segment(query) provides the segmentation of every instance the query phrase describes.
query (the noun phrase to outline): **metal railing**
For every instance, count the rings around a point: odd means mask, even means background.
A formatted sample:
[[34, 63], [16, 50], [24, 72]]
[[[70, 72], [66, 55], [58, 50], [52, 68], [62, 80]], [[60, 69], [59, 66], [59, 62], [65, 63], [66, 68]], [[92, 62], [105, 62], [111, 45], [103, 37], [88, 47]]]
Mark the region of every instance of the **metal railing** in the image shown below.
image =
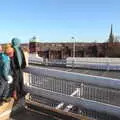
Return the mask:
[[77, 58], [68, 57], [66, 60], [66, 66], [68, 67], [83, 68], [93, 69], [104, 70], [120, 70], [120, 58], [104, 58], [90, 57], [75, 57]]
[[104, 70], [111, 70], [120, 71], [120, 64], [116, 63], [112, 63], [112, 64], [108, 62], [103, 63], [105, 62], [102, 63], [98, 62], [92, 62], [88, 61], [90, 62], [86, 61], [74, 61], [74, 60], [70, 62], [66, 62], [66, 67], [79, 68], [89, 69]]
[[[112, 115], [116, 116], [120, 118], [120, 81], [119, 79], [115, 79], [103, 77], [101, 77], [89, 75], [77, 73], [68, 72], [64, 71], [50, 69], [37, 67], [29, 67], [25, 69], [25, 72], [29, 73], [29, 85], [24, 87], [26, 88], [26, 90], [32, 94], [39, 96], [43, 96], [43, 97], [55, 100], [60, 102], [60, 104], [65, 103], [69, 104], [73, 106], [77, 106], [82, 107], [89, 110], [106, 113], [110, 115]], [[76, 94], [72, 95], [76, 90], [77, 90]]]
[[66, 66], [66, 60], [64, 59], [52, 59], [54, 60], [49, 60], [45, 63], [43, 63], [51, 66]]
[[31, 57], [29, 60], [29, 63], [36, 64], [41, 64], [51, 66], [67, 67], [78, 68], [92, 69], [103, 70], [113, 70], [117, 71], [115, 70], [119, 71], [120, 69], [120, 58], [78, 58], [80, 59], [74, 58], [67, 58], [66, 60], [64, 59], [59, 59], [47, 60], [43, 60], [36, 58], [32, 59]]

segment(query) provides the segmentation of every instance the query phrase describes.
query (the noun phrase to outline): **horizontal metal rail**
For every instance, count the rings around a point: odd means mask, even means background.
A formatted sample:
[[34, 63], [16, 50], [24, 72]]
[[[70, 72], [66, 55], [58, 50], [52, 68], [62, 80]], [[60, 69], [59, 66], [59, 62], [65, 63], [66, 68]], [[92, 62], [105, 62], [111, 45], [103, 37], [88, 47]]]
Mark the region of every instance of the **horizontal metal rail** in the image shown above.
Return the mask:
[[63, 79], [68, 80], [66, 81], [79, 82], [77, 83], [81, 82], [95, 85], [105, 87], [117, 89], [120, 89], [120, 79], [115, 79], [106, 77], [102, 77], [90, 75], [78, 73], [69, 72], [65, 71], [57, 70], [49, 69], [40, 67], [36, 67], [30, 66], [31, 67], [27, 67], [24, 71], [35, 75], [38, 76], [42, 75], [52, 77]]

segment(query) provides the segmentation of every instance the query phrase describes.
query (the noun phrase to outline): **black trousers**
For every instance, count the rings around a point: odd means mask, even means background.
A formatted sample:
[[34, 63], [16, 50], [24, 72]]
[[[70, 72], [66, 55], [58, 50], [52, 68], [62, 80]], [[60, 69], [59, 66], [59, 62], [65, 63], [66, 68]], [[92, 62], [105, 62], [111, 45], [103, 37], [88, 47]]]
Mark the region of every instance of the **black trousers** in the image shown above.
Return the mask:
[[16, 72], [16, 77], [15, 84], [15, 88], [17, 92], [18, 97], [21, 97], [22, 96], [24, 91], [23, 90], [23, 73], [21, 69], [17, 69]]
[[9, 91], [10, 87], [7, 81], [6, 81], [2, 79], [1, 81], [0, 79], [0, 99], [5, 98], [7, 98], [9, 95]]

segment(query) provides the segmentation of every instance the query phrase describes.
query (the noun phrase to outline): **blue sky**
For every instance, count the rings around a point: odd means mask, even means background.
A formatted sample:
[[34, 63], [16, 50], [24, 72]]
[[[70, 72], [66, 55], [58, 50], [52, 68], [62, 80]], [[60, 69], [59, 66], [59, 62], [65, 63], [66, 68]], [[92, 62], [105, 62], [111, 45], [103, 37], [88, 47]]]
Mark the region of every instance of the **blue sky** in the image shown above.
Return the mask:
[[40, 37], [40, 41], [43, 42], [72, 42], [71, 37], [71, 36], [75, 36], [76, 41], [83, 42], [94, 42], [92, 41], [102, 42], [106, 41], [109, 35], [110, 30], [110, 26], [111, 22], [113, 24], [114, 32], [115, 35], [120, 35], [120, 0], [0, 0], [0, 43], [9, 42], [10, 42], [13, 37], [17, 37], [21, 39], [21, 42], [28, 42], [31, 37], [35, 35]]

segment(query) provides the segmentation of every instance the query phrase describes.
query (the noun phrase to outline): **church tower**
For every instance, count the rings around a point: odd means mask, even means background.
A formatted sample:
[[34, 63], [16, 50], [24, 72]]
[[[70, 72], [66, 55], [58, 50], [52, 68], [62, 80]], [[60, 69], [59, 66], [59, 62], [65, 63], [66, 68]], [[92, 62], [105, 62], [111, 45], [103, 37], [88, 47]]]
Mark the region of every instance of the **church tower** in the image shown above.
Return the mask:
[[111, 25], [111, 29], [108, 41], [109, 43], [113, 43], [114, 41], [113, 28], [112, 23]]

